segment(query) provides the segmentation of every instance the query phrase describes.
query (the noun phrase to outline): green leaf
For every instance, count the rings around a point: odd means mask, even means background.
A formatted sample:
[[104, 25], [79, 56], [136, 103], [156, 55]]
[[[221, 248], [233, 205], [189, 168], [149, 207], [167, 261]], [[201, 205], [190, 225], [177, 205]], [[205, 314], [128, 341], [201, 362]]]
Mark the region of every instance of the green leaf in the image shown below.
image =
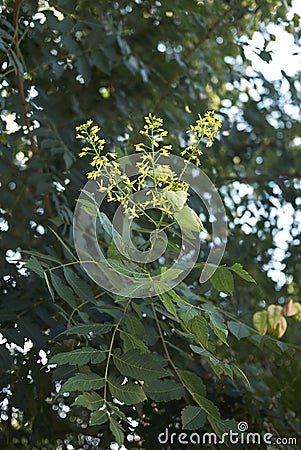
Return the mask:
[[237, 322], [231, 321], [230, 320], [227, 324], [229, 331], [239, 340], [242, 338], [248, 337], [251, 334], [248, 328], [243, 324]]
[[221, 314], [214, 306], [209, 304], [204, 304], [203, 307], [205, 311], [206, 317], [209, 317], [210, 321], [210, 326], [218, 338], [227, 345], [229, 345], [228, 344], [226, 340], [228, 333], [228, 331], [222, 315]]
[[189, 405], [184, 408], [183, 409], [181, 415], [182, 425], [183, 429], [194, 430], [200, 429], [205, 424], [207, 416], [205, 412], [199, 407]]
[[195, 394], [204, 395], [206, 394], [206, 389], [205, 385], [200, 377], [194, 373], [186, 370], [178, 370], [177, 372], [183, 384], [188, 391], [192, 394], [197, 393]]
[[144, 354], [137, 350], [132, 350], [120, 356], [113, 355], [114, 364], [121, 374], [125, 376], [129, 376], [136, 379], [143, 380], [150, 380], [160, 378], [168, 375], [168, 372], [164, 369], [161, 366], [152, 356], [151, 354]]
[[68, 329], [61, 334], [71, 335], [75, 334], [81, 336], [87, 335], [91, 333], [92, 333], [96, 335], [100, 335], [109, 333], [115, 325], [113, 324], [107, 323], [101, 324], [97, 324], [93, 323], [95, 324], [85, 325], [86, 324], [77, 325]]
[[[216, 418], [212, 416], [208, 416], [208, 420], [212, 427], [214, 431], [221, 440], [224, 439], [224, 441], [225, 445], [228, 441], [228, 436], [231, 430], [235, 432], [239, 429], [237, 427], [238, 423], [234, 420], [223, 420]], [[224, 434], [227, 433], [227, 436]]]
[[199, 316], [199, 311], [193, 306], [195, 305], [189, 305], [185, 302], [182, 300], [177, 299], [177, 303], [179, 308], [178, 314], [182, 321], [187, 325], [188, 322], [194, 317]]
[[109, 416], [106, 408], [104, 409], [99, 411], [95, 411], [91, 414], [90, 419], [90, 425], [93, 426], [97, 425], [101, 425], [105, 423], [109, 420]]
[[123, 347], [125, 353], [130, 350], [134, 349], [138, 349], [143, 353], [149, 353], [149, 349], [148, 348], [144, 343], [144, 342], [132, 335], [124, 331], [120, 331], [119, 333], [121, 338], [122, 339], [124, 344]]
[[48, 277], [46, 272], [44, 272], [44, 278], [48, 289], [52, 299], [53, 301], [55, 298], [54, 292], [53, 290]]
[[280, 348], [282, 352], [285, 352], [289, 347], [287, 343], [279, 341], [275, 341], [277, 342], [275, 344]]
[[69, 254], [72, 258], [74, 261], [78, 261], [77, 260], [76, 256], [75, 256], [67, 245], [61, 237], [55, 230], [50, 227], [49, 227], [52, 232], [61, 244]]
[[179, 400], [184, 396], [185, 392], [184, 388], [179, 384], [173, 380], [166, 379], [162, 380], [157, 380], [147, 381], [144, 385], [144, 390], [147, 395], [153, 400], [160, 402], [168, 402], [174, 400]]
[[[75, 60], [76, 64], [76, 69], [77, 67], [78, 74], [82, 75], [86, 83], [89, 83], [91, 78], [91, 67], [85, 55], [81, 55]], [[66, 37], [65, 35], [65, 39], [66, 41]]]
[[193, 397], [197, 404], [206, 412], [208, 416], [212, 416], [213, 418], [218, 419], [220, 418], [220, 413], [217, 406], [211, 401], [205, 397], [198, 394], [193, 394]]
[[259, 55], [262, 60], [268, 63], [272, 60], [271, 51], [262, 50]]
[[196, 353], [207, 359], [210, 359], [214, 365], [224, 364], [222, 362], [218, 359], [211, 353], [207, 350], [202, 348], [195, 345], [190, 345], [190, 347], [194, 353]]
[[202, 346], [207, 347], [208, 345], [208, 330], [207, 323], [206, 319], [202, 316], [198, 315], [189, 320], [187, 324], [188, 329], [195, 335], [198, 341]]
[[256, 282], [252, 276], [246, 271], [240, 263], [236, 263], [230, 267], [228, 268], [233, 271], [243, 279], [245, 280], [256, 284]]
[[225, 323], [221, 316], [217, 314], [211, 314], [210, 317], [210, 326], [216, 335], [221, 341], [227, 345], [228, 345], [227, 341], [226, 339], [228, 335], [228, 331], [226, 327]]
[[140, 320], [141, 322], [143, 317], [142, 315], [142, 312], [140, 308], [140, 306], [139, 306], [134, 302], [132, 302], [131, 305], [133, 309], [136, 313]]
[[57, 264], [61, 264], [61, 261], [58, 259], [52, 256], [40, 253], [40, 252], [30, 250], [30, 251], [22, 249], [22, 253], [28, 254], [34, 256], [32, 257], [36, 257], [40, 259], [44, 259], [47, 261], [51, 261], [56, 263]]
[[83, 299], [88, 300], [92, 300], [94, 299], [92, 287], [84, 281], [78, 277], [74, 271], [68, 267], [65, 266], [63, 269], [64, 271], [64, 275], [67, 282], [73, 289], [77, 296]]
[[112, 225], [109, 219], [105, 213], [101, 212], [98, 214], [99, 220], [105, 232], [106, 232], [112, 239], [113, 235]]
[[87, 199], [81, 198], [80, 198], [76, 201], [82, 205], [81, 208], [85, 213], [91, 217], [98, 217], [98, 205], [96, 204], [94, 198], [92, 201]]
[[107, 251], [107, 257], [108, 259], [119, 260], [121, 259], [121, 255], [114, 241], [115, 240], [112, 240], [109, 245]]
[[124, 442], [124, 436], [123, 429], [119, 423], [111, 416], [109, 416], [109, 426], [111, 431], [119, 446], [122, 446]]
[[212, 276], [211, 275], [210, 281], [213, 287], [219, 291], [232, 295], [233, 294], [234, 282], [233, 276], [229, 269], [222, 267], [221, 267], [216, 270]]
[[104, 379], [99, 376], [98, 374], [94, 373], [90, 373], [86, 374], [82, 373], [77, 373], [76, 375], [68, 379], [62, 386], [59, 395], [65, 392], [84, 391], [88, 391], [96, 389], [101, 389], [104, 385]]
[[170, 268], [162, 267], [161, 272], [161, 281], [164, 282], [176, 280], [183, 272], [183, 270], [182, 269]]
[[178, 320], [179, 320], [178, 317], [177, 312], [173, 304], [172, 298], [169, 297], [168, 293], [163, 293], [159, 295], [159, 297], [163, 305], [168, 312]]
[[98, 394], [94, 391], [90, 392], [85, 392], [77, 397], [73, 403], [72, 406], [81, 406], [93, 411], [97, 410], [103, 406], [104, 402], [103, 398]]
[[234, 366], [233, 370], [234, 374], [235, 374], [240, 378], [244, 379], [244, 380], [250, 388], [250, 383], [246, 375], [239, 367], [235, 366]]
[[106, 353], [97, 349], [90, 347], [84, 347], [68, 352], [60, 353], [55, 355], [49, 360], [48, 364], [56, 364], [61, 365], [65, 364], [76, 365], [84, 365], [90, 362], [93, 364], [97, 364], [102, 362], [106, 357]]
[[[97, 50], [92, 53], [93, 58], [93, 61], [95, 65], [100, 71], [105, 73], [106, 75], [110, 75], [111, 73], [112, 65], [112, 61], [111, 59], [107, 57], [106, 53], [102, 50]], [[107, 91], [105, 95], [108, 95]], [[111, 54], [111, 50], [110, 48], [110, 52]]]
[[108, 382], [110, 391], [112, 396], [116, 398], [121, 402], [123, 402], [128, 405], [137, 404], [147, 399], [147, 398], [141, 386], [131, 381], [124, 383], [124, 379], [122, 376], [110, 375]]
[[64, 160], [66, 169], [69, 170], [72, 166], [75, 160], [76, 160], [75, 155], [71, 153], [72, 152], [66, 150], [63, 154], [63, 158]]
[[140, 269], [139, 266], [132, 262], [127, 260], [107, 259], [107, 263], [114, 269], [118, 272], [119, 272], [130, 277], [132, 277], [134, 272], [135, 277], [140, 277], [140, 275], [144, 277], [144, 275], [140, 273]]
[[125, 325], [127, 329], [128, 332], [139, 339], [143, 339], [143, 338], [145, 334], [145, 329], [141, 319], [139, 319], [135, 316], [131, 314], [127, 314], [125, 320]]
[[190, 345], [190, 347], [193, 351], [193, 352], [198, 354], [207, 359], [208, 364], [209, 364], [212, 369], [217, 375], [219, 378], [223, 372], [230, 376], [231, 380], [233, 377], [233, 370], [231, 366], [223, 362], [218, 359], [211, 353], [209, 351], [202, 348], [194, 345]]
[[25, 263], [25, 267], [29, 269], [31, 271], [37, 274], [40, 278], [44, 279], [44, 270], [37, 258], [33, 256], [31, 256], [29, 260]]
[[120, 409], [120, 408], [116, 406], [117, 405], [111, 402], [107, 402], [110, 407], [110, 411], [114, 412], [118, 417], [130, 425], [131, 425], [131, 422], [126, 416]]
[[59, 297], [66, 301], [72, 308], [76, 308], [76, 304], [73, 290], [68, 286], [64, 284], [60, 277], [59, 277], [52, 272], [50, 272], [50, 276], [51, 278], [52, 284]]

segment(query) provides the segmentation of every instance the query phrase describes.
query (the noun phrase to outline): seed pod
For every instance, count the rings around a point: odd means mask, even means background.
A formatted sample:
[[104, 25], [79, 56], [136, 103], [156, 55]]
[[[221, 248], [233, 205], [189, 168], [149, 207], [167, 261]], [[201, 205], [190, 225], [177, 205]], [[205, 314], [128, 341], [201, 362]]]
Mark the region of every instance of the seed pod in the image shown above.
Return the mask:
[[253, 323], [255, 328], [260, 334], [265, 335], [267, 331], [268, 327], [268, 315], [267, 311], [263, 310], [264, 311], [259, 311], [254, 314], [253, 317]]
[[193, 234], [190, 232], [200, 232], [204, 230], [203, 225], [197, 214], [191, 208], [186, 205], [179, 211], [174, 212], [174, 218], [176, 219], [179, 224], [182, 231], [189, 237], [193, 237]]
[[274, 329], [276, 328], [279, 321], [282, 316], [282, 308], [281, 306], [272, 304], [268, 308], [268, 333], [271, 334], [272, 334]]
[[282, 316], [281, 316], [276, 325], [274, 329], [269, 331], [269, 334], [279, 339], [285, 334], [287, 327], [287, 323], [286, 319]]
[[165, 194], [167, 199], [170, 203], [174, 211], [178, 211], [182, 210], [187, 200], [188, 194], [187, 192], [183, 191], [175, 191], [177, 192], [171, 191], [166, 191]]
[[294, 302], [293, 304], [297, 312], [296, 313], [293, 317], [296, 321], [300, 322], [301, 320], [301, 304], [298, 302]]
[[288, 303], [283, 307], [282, 313], [283, 315], [288, 317], [293, 316], [297, 314], [297, 310], [296, 307], [295, 307], [292, 299], [290, 299]]

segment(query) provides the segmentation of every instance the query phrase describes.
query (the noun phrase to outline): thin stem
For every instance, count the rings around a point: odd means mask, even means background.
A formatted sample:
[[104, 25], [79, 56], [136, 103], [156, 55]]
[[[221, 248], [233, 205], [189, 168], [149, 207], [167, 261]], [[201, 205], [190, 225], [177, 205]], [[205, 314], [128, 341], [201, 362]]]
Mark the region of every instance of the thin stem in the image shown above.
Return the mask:
[[153, 177], [154, 187], [156, 191], [157, 189], [157, 183], [155, 173], [155, 146], [154, 144], [155, 140], [154, 136], [154, 132], [153, 127], [151, 131], [151, 136], [152, 152], [152, 163]]
[[161, 216], [159, 221], [156, 225], [156, 229], [160, 229], [160, 225], [161, 226], [163, 221], [165, 217], [165, 215], [164, 211], [161, 211]]
[[108, 402], [107, 401], [107, 396], [108, 376], [110, 361], [112, 356], [113, 348], [114, 343], [116, 334], [122, 321], [131, 302], [131, 299], [129, 299], [122, 313], [122, 315], [115, 326], [114, 330], [113, 331], [109, 348], [108, 353], [105, 370], [104, 378], [105, 382], [104, 389], [104, 403]]
[[77, 307], [72, 310], [72, 313], [71, 313], [67, 323], [67, 328], [69, 328], [74, 315], [74, 314], [87, 304], [89, 303], [89, 301], [85, 301], [83, 302]]
[[160, 337], [164, 351], [169, 362], [169, 363], [179, 378], [180, 378], [177, 372], [177, 368], [174, 363], [171, 357], [170, 356], [162, 330], [160, 324], [155, 308], [153, 302], [152, 304], [152, 308], [155, 320]]

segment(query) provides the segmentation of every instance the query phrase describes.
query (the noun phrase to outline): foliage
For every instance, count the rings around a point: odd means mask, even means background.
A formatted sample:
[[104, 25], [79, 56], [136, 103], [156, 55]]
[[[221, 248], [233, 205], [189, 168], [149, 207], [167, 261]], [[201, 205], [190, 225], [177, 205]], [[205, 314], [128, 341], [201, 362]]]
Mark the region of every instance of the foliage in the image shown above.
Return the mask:
[[[277, 436], [300, 435], [300, 321], [288, 318], [289, 326], [281, 341], [272, 336], [257, 334], [252, 325], [252, 317], [259, 310], [267, 310], [271, 305], [287, 308], [291, 299], [299, 313], [300, 277], [298, 213], [300, 178], [298, 168], [299, 128], [300, 79], [284, 72], [278, 80], [270, 81], [251, 69], [244, 52], [256, 30], [263, 32], [263, 46], [257, 50], [262, 60], [269, 61], [269, 42], [276, 38], [267, 23], [278, 24], [300, 41], [299, 15], [287, 15], [290, 2], [267, 2], [259, 0], [228, 1], [151, 0], [104, 2], [58, 0], [54, 1], [2, 1], [0, 21], [1, 79], [0, 201], [1, 277], [1, 411], [0, 438], [1, 448], [55, 448], [72, 444], [75, 448], [108, 447], [113, 438], [120, 443], [128, 434], [141, 439], [127, 442], [126, 447], [158, 448], [157, 437], [165, 428], [222, 432], [237, 425], [228, 419], [247, 421], [250, 431], [270, 432]], [[149, 111], [164, 118], [170, 132], [169, 141], [178, 156], [187, 146], [186, 124], [212, 108], [224, 117], [220, 140], [208, 151], [203, 148], [202, 169], [216, 185], [226, 205], [229, 227], [228, 245], [222, 265], [208, 282], [199, 285], [199, 274], [208, 253], [208, 241], [202, 243], [199, 263], [180, 286], [152, 300], [112, 296], [92, 283], [78, 265], [73, 249], [72, 224], [75, 200], [85, 183], [86, 161], [75, 157], [79, 150], [73, 135], [74, 127], [90, 118], [103, 127], [109, 152], [122, 156], [140, 142], [142, 119]], [[99, 243], [116, 263], [116, 249], [111, 245], [110, 223], [115, 204], [109, 203], [100, 218]], [[200, 216], [206, 230], [210, 230], [210, 220], [199, 199], [191, 193], [188, 206]], [[279, 248], [282, 227], [286, 230], [284, 250]], [[184, 199], [172, 198], [173, 205]], [[276, 272], [281, 282], [274, 282]], [[58, 365], [50, 370], [47, 364]], [[113, 402], [116, 397], [124, 404]]]
[[[186, 167], [177, 175], [169, 164], [160, 164], [160, 156], [166, 156], [172, 165], [171, 146], [162, 145], [162, 140], [168, 133], [163, 127], [163, 120], [149, 113], [145, 118], [145, 124], [140, 133], [148, 138], [148, 144], [140, 143], [135, 145], [136, 151], [142, 152], [140, 161], [136, 162], [138, 176], [131, 179], [124, 171], [116, 153], [108, 152], [104, 154], [105, 140], [99, 137], [100, 128], [89, 121], [75, 128], [78, 132], [77, 137], [85, 142], [79, 157], [90, 155], [93, 171], [87, 173], [87, 178], [95, 180], [99, 192], [106, 192], [109, 202], [119, 202], [123, 207], [123, 214], [132, 219], [146, 219], [148, 225], [135, 221], [131, 238], [139, 249], [145, 249], [148, 244], [147, 238], [153, 227], [159, 233], [163, 228], [168, 235], [168, 244], [164, 255], [165, 263], [143, 261], [139, 263], [132, 261], [129, 248], [125, 248], [125, 257], [120, 255], [112, 238], [109, 244], [106, 256], [111, 265], [119, 272], [128, 274], [127, 265], [140, 277], [147, 278], [143, 285], [147, 290], [147, 281], [159, 270], [162, 275], [156, 289], [157, 297], [149, 294], [150, 300], [142, 302], [137, 293], [137, 289], [128, 287], [124, 298], [119, 298], [123, 293], [122, 284], [117, 296], [107, 293], [116, 305], [114, 318], [118, 315], [118, 321], [113, 321], [111, 333], [107, 341], [98, 327], [99, 341], [96, 346], [90, 326], [78, 333], [78, 327], [72, 327], [72, 332], [76, 337], [76, 342], [85, 341], [91, 345], [53, 355], [47, 364], [56, 366], [75, 365], [79, 371], [62, 385], [59, 394], [79, 392], [73, 404], [84, 407], [91, 411], [89, 425], [102, 425], [109, 422], [109, 427], [119, 445], [124, 443], [124, 427], [119, 423], [121, 419], [128, 421], [125, 411], [113, 404], [115, 400], [121, 405], [135, 405], [148, 400], [167, 402], [184, 399], [188, 392], [198, 406], [198, 416], [204, 423], [207, 419], [220, 438], [228, 424], [222, 420], [218, 408], [206, 396], [206, 387], [194, 371], [185, 370], [187, 362], [178, 366], [174, 362], [168, 347], [177, 343], [176, 336], [186, 336], [187, 342], [193, 352], [202, 356], [219, 378], [223, 373], [233, 379], [234, 375], [247, 379], [236, 365], [223, 362], [214, 356], [215, 344], [209, 340], [209, 329], [227, 346], [228, 330], [222, 316], [211, 304], [202, 303], [200, 297], [195, 304], [186, 300], [180, 286], [175, 292], [166, 282], [177, 279], [178, 269], [168, 269], [168, 263], [172, 263], [176, 249], [180, 249], [181, 245], [177, 243], [178, 227], [181, 231], [180, 240], [186, 241], [186, 221], [189, 225], [189, 236], [195, 237], [192, 232], [200, 233], [204, 229], [195, 212], [187, 204], [189, 184], [182, 180]], [[212, 144], [222, 121], [212, 112], [208, 112], [189, 128], [188, 133], [193, 133], [194, 140], [181, 153], [188, 156], [185, 162], [196, 161], [200, 166], [201, 144], [205, 138], [207, 147]], [[52, 296], [54, 291], [73, 308], [74, 294], [73, 289], [74, 277], [70, 276], [69, 263], [42, 268], [36, 259], [34, 269], [48, 280], [47, 285]], [[212, 286], [223, 292], [229, 293], [229, 282], [227, 277], [231, 276], [231, 293], [233, 289], [233, 278], [229, 269], [220, 267], [211, 278]], [[198, 425], [200, 420], [195, 421], [195, 410], [185, 407], [182, 411], [182, 427]], [[95, 198], [91, 196], [80, 205], [90, 216], [95, 217]], [[93, 305], [104, 314], [107, 309], [91, 299], [84, 322], [96, 326], [89, 317], [89, 308]], [[255, 281], [237, 262], [231, 269], [248, 281]], [[147, 200], [141, 202], [131, 195], [145, 191]], [[64, 282], [54, 272], [62, 268], [67, 271]], [[148, 335], [154, 326], [157, 337], [149, 342]], [[171, 323], [166, 326], [162, 308]], [[156, 245], [156, 235], [153, 235], [152, 246]], [[184, 229], [178, 215], [181, 211]], [[92, 257], [90, 264], [97, 264]], [[165, 286], [162, 294], [159, 288]], [[113, 225], [106, 219], [112, 230]], [[48, 257], [40, 255], [41, 260]], [[193, 416], [187, 414], [193, 410]], [[33, 267], [31, 260], [28, 267]], [[90, 365], [95, 365], [93, 372]], [[161, 214], [156, 216], [159, 209]]]

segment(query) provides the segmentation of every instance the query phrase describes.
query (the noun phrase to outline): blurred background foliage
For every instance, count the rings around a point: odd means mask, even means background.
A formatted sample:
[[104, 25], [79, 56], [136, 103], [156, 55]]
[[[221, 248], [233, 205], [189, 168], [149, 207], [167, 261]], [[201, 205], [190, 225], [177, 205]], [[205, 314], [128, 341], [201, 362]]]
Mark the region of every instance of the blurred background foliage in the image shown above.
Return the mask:
[[[51, 231], [50, 226], [72, 246], [72, 216], [76, 199], [85, 181], [87, 162], [76, 157], [79, 147], [74, 138], [74, 127], [90, 118], [100, 125], [109, 145], [122, 155], [139, 140], [138, 131], [146, 113], [153, 112], [164, 118], [171, 140], [180, 151], [187, 124], [194, 122], [198, 114], [213, 108], [224, 120], [219, 142], [205, 152], [202, 168], [217, 186], [226, 206], [229, 223], [228, 243], [223, 263], [230, 265], [238, 260], [257, 281], [257, 287], [237, 280], [233, 296], [226, 296], [212, 289], [210, 282], [198, 288], [200, 293], [220, 307], [251, 325], [254, 312], [270, 304], [283, 304], [290, 298], [300, 302], [300, 150], [300, 73], [289, 74], [284, 68], [277, 79], [268, 79], [252, 68], [246, 53], [254, 33], [261, 32], [263, 46], [253, 49], [267, 65], [273, 56], [267, 45], [276, 38], [268, 26], [272, 23], [288, 32], [299, 46], [301, 36], [300, 17], [291, 11], [291, 1], [231, 0], [123, 0], [94, 2], [90, 0], [68, 1], [2, 0], [0, 8], [1, 93], [0, 182], [0, 324], [1, 328], [0, 363], [0, 447], [10, 449], [109, 448], [110, 436], [105, 435], [98, 445], [98, 427], [87, 427], [86, 412], [65, 405], [63, 399], [56, 403], [50, 401], [54, 387], [51, 372], [43, 367], [48, 354], [58, 347], [68, 350], [75, 343], [70, 340], [59, 343], [54, 339], [65, 327], [73, 308], [62, 300], [52, 301], [43, 280], [22, 266], [28, 250], [45, 253], [58, 260], [66, 259], [66, 252]], [[217, 379], [209, 367], [203, 365], [202, 374], [211, 397], [225, 416], [247, 421], [251, 430], [271, 432], [279, 436], [295, 435], [301, 440], [300, 404], [301, 392], [300, 355], [288, 345], [277, 345], [272, 340], [264, 347], [231, 336], [228, 354], [250, 378], [251, 387], [225, 377]], [[128, 448], [158, 448], [157, 436], [168, 424], [177, 422], [176, 405], [171, 404], [144, 404], [144, 426], [138, 429], [144, 444], [129, 442]], [[291, 321], [282, 342], [300, 346], [300, 323]], [[192, 197], [189, 202], [201, 216], [205, 226], [208, 219], [198, 199]], [[85, 320], [84, 311], [74, 312], [78, 320]], [[95, 295], [99, 295], [100, 289], [92, 285]], [[221, 349], [220, 358], [226, 358], [225, 350]]]

